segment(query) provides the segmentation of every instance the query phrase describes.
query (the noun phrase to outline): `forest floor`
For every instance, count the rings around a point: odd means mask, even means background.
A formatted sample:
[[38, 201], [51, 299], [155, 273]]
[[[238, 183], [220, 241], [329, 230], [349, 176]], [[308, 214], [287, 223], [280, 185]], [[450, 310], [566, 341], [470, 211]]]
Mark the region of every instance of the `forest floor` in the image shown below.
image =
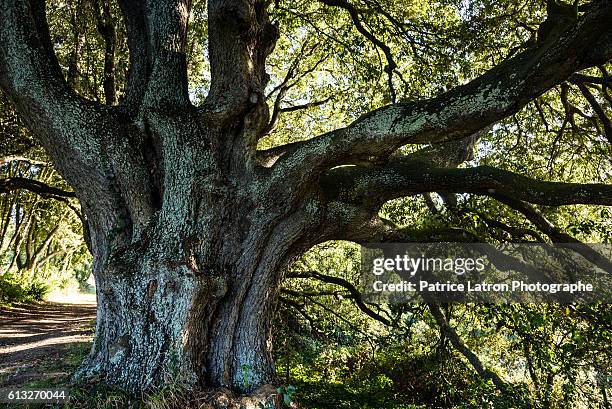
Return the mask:
[[86, 300], [80, 303], [43, 302], [36, 304], [24, 304], [0, 308], [0, 387], [10, 387], [31, 388], [56, 386], [61, 387], [69, 383], [70, 376], [90, 350], [95, 323], [96, 309], [95, 303]]

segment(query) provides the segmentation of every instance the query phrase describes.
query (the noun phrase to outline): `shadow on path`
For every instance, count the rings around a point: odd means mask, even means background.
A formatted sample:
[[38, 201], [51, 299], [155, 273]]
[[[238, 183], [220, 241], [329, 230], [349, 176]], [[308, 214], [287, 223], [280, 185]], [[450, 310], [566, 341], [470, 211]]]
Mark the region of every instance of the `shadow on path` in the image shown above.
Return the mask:
[[0, 387], [12, 386], [33, 387], [37, 385], [60, 385], [67, 382], [71, 374], [89, 350], [95, 324], [96, 308], [95, 304], [69, 304], [47, 302], [33, 305], [21, 305], [9, 308], [0, 308]]

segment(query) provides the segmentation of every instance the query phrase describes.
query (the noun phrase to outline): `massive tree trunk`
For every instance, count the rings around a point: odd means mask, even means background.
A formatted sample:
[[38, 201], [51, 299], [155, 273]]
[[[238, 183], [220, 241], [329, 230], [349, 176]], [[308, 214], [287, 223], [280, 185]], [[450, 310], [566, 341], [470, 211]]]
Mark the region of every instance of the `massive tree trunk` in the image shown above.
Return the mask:
[[[265, 170], [245, 170], [247, 160], [221, 167], [214, 157], [223, 156], [223, 151], [211, 151], [210, 145], [199, 146], [202, 129], [190, 125], [195, 119], [192, 114], [164, 114], [162, 118], [150, 113], [145, 126], [153, 137], [163, 143], [163, 174], [159, 176], [163, 192], [151, 187], [151, 204], [144, 200], [142, 190], [125, 190], [117, 198], [121, 206], [108, 208], [82, 197], [94, 262], [94, 273], [97, 285], [98, 311], [96, 338], [92, 352], [79, 371], [79, 375], [101, 377], [104, 381], [138, 391], [173, 380], [196, 386], [223, 386], [239, 392], [251, 392], [260, 386], [274, 382], [274, 371], [271, 353], [271, 318], [282, 273], [293, 258], [320, 239], [320, 234], [313, 234], [321, 223], [320, 214], [313, 207], [311, 214], [303, 211], [303, 199], [314, 203], [312, 194], [305, 190], [302, 196], [269, 181]], [[234, 140], [245, 131], [241, 122], [232, 122], [213, 136], [217, 140]], [[132, 184], [142, 176], [137, 171], [116, 177]], [[125, 189], [120, 181], [117, 188]]]
[[567, 30], [516, 56], [471, 82], [430, 100], [384, 106], [342, 129], [304, 141], [258, 153], [257, 140], [271, 128], [264, 96], [266, 84], [265, 59], [273, 49], [279, 30], [268, 20], [266, 0], [209, 0], [208, 15], [211, 87], [204, 105], [194, 108], [188, 97], [185, 48], [189, 0], [118, 0], [127, 29], [131, 64], [127, 94], [123, 105], [110, 107], [84, 100], [68, 87], [55, 57], [46, 22], [43, 0], [4, 0], [0, 1], [0, 83], [82, 203], [86, 239], [91, 250], [98, 297], [97, 329], [93, 349], [77, 374], [141, 392], [171, 380], [194, 386], [223, 386], [239, 392], [250, 392], [275, 380], [271, 352], [271, 318], [282, 273], [291, 260], [316, 243], [330, 239], [364, 241], [400, 237], [377, 216], [385, 200], [429, 192], [467, 192], [543, 204], [612, 203], [611, 186], [540, 182], [505, 171], [486, 168], [456, 169], [439, 167], [436, 161], [423, 162], [438, 151], [398, 158], [390, 155], [404, 144], [464, 140], [471, 147], [473, 135], [517, 110], [576, 71], [608, 61], [612, 55], [609, 27], [612, 6], [599, 0]]
[[[287, 263], [285, 239], [292, 239], [276, 229], [271, 220], [264, 220], [265, 229], [257, 229], [258, 221], [252, 211], [223, 202], [229, 207], [219, 212], [219, 219], [206, 222], [217, 225], [217, 229], [194, 230], [192, 235], [172, 244], [162, 237], [165, 230], [182, 230], [181, 225], [161, 224], [157, 233], [121, 254], [111, 254], [111, 261], [96, 273], [98, 312], [96, 339], [92, 353], [81, 369], [81, 375], [102, 375], [106, 381], [136, 390], [165, 381], [178, 381], [197, 386], [224, 386], [242, 392], [249, 392], [262, 385], [275, 382], [271, 353], [270, 325], [277, 285], [282, 269]], [[231, 215], [235, 212], [243, 212], [242, 216]]]
[[[247, 392], [274, 381], [270, 328], [276, 293], [284, 269], [292, 258], [308, 246], [307, 228], [317, 225], [317, 219], [297, 212], [287, 201], [287, 196], [272, 191], [258, 178], [245, 177], [237, 178], [215, 172], [200, 174], [194, 170], [203, 166], [202, 157], [194, 158], [194, 163], [185, 160], [186, 151], [165, 150], [167, 164], [164, 179], [174, 180], [164, 190], [164, 206], [151, 223], [142, 229], [137, 240], [130, 239], [130, 244], [113, 247], [104, 256], [97, 257], [94, 272], [97, 284], [98, 308], [96, 339], [92, 353], [81, 368], [80, 375], [101, 376], [106, 381], [138, 391], [174, 379], [195, 386], [224, 386], [236, 391]], [[98, 256], [108, 245], [109, 232], [100, 229], [95, 205], [88, 213], [92, 251]]]

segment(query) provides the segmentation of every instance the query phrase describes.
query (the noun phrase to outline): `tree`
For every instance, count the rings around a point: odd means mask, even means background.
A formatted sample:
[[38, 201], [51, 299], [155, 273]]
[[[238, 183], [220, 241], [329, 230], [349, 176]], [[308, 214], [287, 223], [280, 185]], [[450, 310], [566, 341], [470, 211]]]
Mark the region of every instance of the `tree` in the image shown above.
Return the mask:
[[[348, 14], [355, 29], [385, 55], [389, 103], [362, 115], [349, 125], [318, 136], [260, 151], [257, 142], [275, 128], [281, 103], [275, 103], [271, 115], [266, 102], [266, 61], [284, 28], [270, 21], [268, 0], [209, 0], [207, 12], [210, 87], [203, 103], [196, 107], [189, 98], [186, 55], [190, 2], [184, 0], [118, 1], [128, 37], [130, 68], [126, 94], [117, 107], [80, 97], [68, 84], [56, 59], [42, 0], [3, 0], [0, 9], [0, 84], [80, 200], [97, 284], [98, 314], [94, 347], [79, 371], [82, 377], [96, 377], [138, 392], [160, 383], [169, 374], [180, 374], [188, 384], [228, 387], [246, 393], [274, 381], [270, 331], [271, 320], [284, 270], [291, 261], [317, 243], [337, 238], [359, 242], [399, 239], [455, 240], [465, 238], [464, 231], [452, 230], [398, 232], [378, 215], [382, 205], [390, 199], [434, 192], [480, 194], [519, 207], [529, 203], [553, 206], [576, 204], [612, 205], [611, 185], [549, 182], [490, 167], [456, 168], [468, 158], [476, 140], [494, 124], [515, 113], [548, 90], [575, 76], [576, 72], [607, 63], [612, 56], [612, 38], [609, 30], [612, 8], [608, 1], [596, 0], [561, 16], [549, 1], [549, 14], [535, 37], [520, 51], [469, 82], [433, 97], [398, 103], [394, 79], [398, 74], [393, 49], [375, 36], [362, 21], [362, 12], [347, 1], [323, 0], [324, 5]], [[410, 155], [397, 154], [404, 145], [433, 144]], [[372, 10], [385, 15], [385, 9], [372, 6]]]

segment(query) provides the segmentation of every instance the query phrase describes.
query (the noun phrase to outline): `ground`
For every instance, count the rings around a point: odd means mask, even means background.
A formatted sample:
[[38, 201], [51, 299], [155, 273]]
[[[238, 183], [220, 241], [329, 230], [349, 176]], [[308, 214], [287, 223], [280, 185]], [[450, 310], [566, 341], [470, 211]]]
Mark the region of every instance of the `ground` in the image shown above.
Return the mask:
[[69, 303], [46, 302], [32, 305], [22, 305], [0, 308], [0, 387], [19, 387], [34, 388], [38, 386], [60, 386], [68, 384], [70, 376], [90, 349], [95, 324], [96, 308], [94, 302]]

